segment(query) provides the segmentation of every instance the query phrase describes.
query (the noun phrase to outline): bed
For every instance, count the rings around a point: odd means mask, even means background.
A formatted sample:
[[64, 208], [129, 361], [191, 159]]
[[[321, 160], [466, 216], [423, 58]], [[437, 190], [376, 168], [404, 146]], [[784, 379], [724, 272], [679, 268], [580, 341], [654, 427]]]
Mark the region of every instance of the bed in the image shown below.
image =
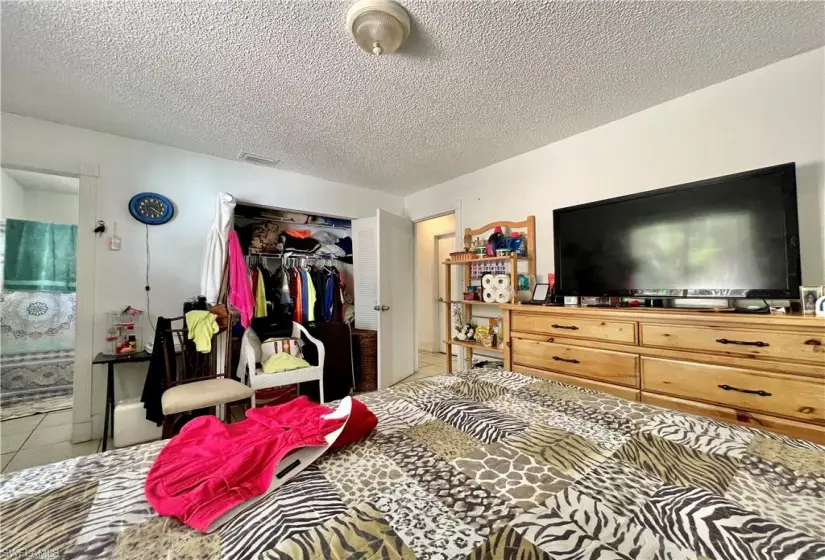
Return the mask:
[[0, 489], [4, 557], [137, 559], [418, 558], [688, 559], [825, 559], [825, 447], [661, 409], [583, 389], [500, 370], [485, 369], [430, 378], [359, 397], [379, 416], [379, 427], [367, 440], [330, 454], [214, 534], [205, 535], [154, 514], [143, 495], [143, 480], [162, 442], [73, 459], [4, 476]]

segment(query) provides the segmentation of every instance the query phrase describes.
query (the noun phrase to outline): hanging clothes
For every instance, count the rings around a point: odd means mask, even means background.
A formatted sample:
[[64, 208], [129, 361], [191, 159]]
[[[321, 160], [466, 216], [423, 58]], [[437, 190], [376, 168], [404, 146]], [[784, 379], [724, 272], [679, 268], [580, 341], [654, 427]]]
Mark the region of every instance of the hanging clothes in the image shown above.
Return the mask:
[[239, 311], [242, 325], [245, 329], [250, 326], [254, 308], [254, 300], [248, 271], [240, 245], [237, 233], [233, 230], [228, 233], [229, 263], [230, 270], [229, 279], [230, 284], [229, 295], [229, 303]]
[[227, 260], [227, 250], [228, 236], [236, 203], [235, 198], [229, 193], [218, 193], [212, 225], [208, 233], [202, 260], [200, 292], [209, 303], [218, 303], [223, 273]]
[[325, 279], [324, 296], [324, 322], [331, 322], [333, 315], [333, 305], [334, 283], [334, 274], [327, 274]]
[[185, 313], [185, 318], [188, 335], [188, 339], [194, 341], [197, 351], [203, 353], [210, 353], [212, 349], [212, 339], [214, 335], [218, 333], [219, 329], [217, 321], [217, 316], [209, 311], [199, 310], [193, 310]]
[[300, 274], [297, 269], [292, 269], [290, 272], [291, 292], [295, 294], [293, 320], [299, 323], [303, 323], [303, 302], [304, 294], [302, 290], [302, 284]]
[[292, 304], [293, 300], [290, 294], [289, 273], [282, 268], [280, 271], [279, 277], [276, 281], [280, 288], [279, 297], [279, 303], [282, 305]]
[[267, 303], [265, 289], [265, 274], [259, 269], [257, 269], [257, 281], [255, 293], [255, 301], [254, 316], [257, 318], [265, 317], [268, 315], [267, 308]]
[[314, 316], [316, 321], [323, 321], [324, 293], [324, 273], [323, 269], [313, 268], [309, 271], [315, 292], [316, 296], [314, 308]]
[[261, 267], [259, 272], [263, 275], [264, 281], [264, 295], [267, 306], [267, 313], [270, 314], [274, 311], [278, 310], [280, 306], [280, 300], [281, 284], [279, 274], [281, 269], [277, 269], [274, 273], [265, 267]]
[[[146, 412], [146, 419], [159, 426], [163, 423], [164, 417], [161, 401], [161, 397], [166, 388], [166, 348], [174, 348], [174, 338], [170, 330], [173, 326], [168, 318], [158, 317], [155, 325], [153, 349], [145, 379], [141, 399]], [[170, 370], [170, 377], [173, 381], [177, 379], [176, 372], [177, 360], [170, 360], [168, 365]]]
[[306, 301], [307, 314], [305, 318], [307, 322], [314, 322], [316, 318], [315, 313], [315, 309], [317, 298], [317, 292], [315, 288], [314, 282], [308, 270], [303, 270], [304, 277], [306, 282], [308, 294]]
[[5, 262], [3, 282], [5, 289], [11, 291], [72, 293], [76, 292], [76, 248], [77, 226], [25, 220], [7, 219], [6, 223], [5, 244]]
[[256, 297], [257, 289], [258, 276], [259, 272], [257, 268], [253, 267], [249, 268], [249, 272], [252, 289], [253, 297], [254, 298]]
[[333, 315], [332, 322], [344, 322], [344, 297], [345, 285], [342, 274], [336, 269], [333, 279], [334, 284], [333, 291]]

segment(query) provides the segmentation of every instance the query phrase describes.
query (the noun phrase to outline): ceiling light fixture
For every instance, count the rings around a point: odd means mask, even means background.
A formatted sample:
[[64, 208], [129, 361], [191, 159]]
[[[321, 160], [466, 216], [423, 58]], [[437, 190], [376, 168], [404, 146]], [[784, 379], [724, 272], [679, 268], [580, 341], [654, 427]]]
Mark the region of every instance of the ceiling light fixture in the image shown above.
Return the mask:
[[391, 53], [397, 50], [410, 34], [410, 19], [404, 8], [391, 0], [358, 0], [348, 9], [346, 21], [348, 30], [359, 46], [368, 53], [378, 55]]

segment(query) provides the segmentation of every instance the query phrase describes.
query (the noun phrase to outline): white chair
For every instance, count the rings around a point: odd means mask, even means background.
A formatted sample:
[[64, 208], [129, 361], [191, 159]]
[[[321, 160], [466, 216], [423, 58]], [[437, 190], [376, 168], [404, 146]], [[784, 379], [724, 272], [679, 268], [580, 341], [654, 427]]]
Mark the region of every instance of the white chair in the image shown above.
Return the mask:
[[[250, 328], [246, 330], [242, 338], [241, 347], [241, 353], [237, 373], [239, 379], [245, 379], [246, 384], [255, 391], [312, 381], [318, 381], [320, 402], [324, 403], [323, 370], [325, 352], [323, 343], [310, 335], [306, 329], [297, 322], [293, 322], [292, 337], [300, 339], [302, 334], [316, 346], [318, 355], [318, 365], [294, 370], [269, 374], [265, 373], [256, 365], [261, 362], [262, 354], [261, 341], [255, 332]], [[251, 398], [252, 407], [256, 407], [256, 402], [254, 392]]]

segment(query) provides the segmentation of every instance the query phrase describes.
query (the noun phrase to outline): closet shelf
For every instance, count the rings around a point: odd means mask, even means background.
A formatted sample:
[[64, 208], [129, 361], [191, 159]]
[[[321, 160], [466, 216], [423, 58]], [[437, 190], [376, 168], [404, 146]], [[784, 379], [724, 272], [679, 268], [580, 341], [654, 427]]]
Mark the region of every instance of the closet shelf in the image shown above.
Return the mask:
[[501, 353], [504, 351], [498, 348], [488, 347], [476, 342], [472, 342], [455, 340], [447, 340], [444, 344], [461, 346], [478, 350], [488, 351], [496, 353]]
[[248, 256], [253, 256], [277, 258], [281, 258], [285, 257], [290, 258], [303, 258], [316, 259], [339, 260], [346, 258], [327, 254], [309, 253], [298, 253], [294, 252], [280, 253], [258, 252], [249, 252]]

